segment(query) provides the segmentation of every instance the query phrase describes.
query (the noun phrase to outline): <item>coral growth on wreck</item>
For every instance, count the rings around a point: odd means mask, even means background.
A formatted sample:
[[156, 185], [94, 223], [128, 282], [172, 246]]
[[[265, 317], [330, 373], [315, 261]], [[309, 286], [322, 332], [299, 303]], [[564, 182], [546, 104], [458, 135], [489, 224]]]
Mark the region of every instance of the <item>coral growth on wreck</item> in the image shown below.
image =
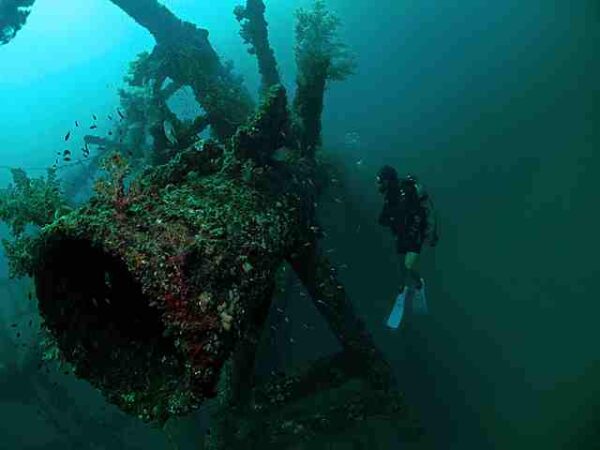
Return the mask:
[[[278, 272], [286, 261], [305, 286], [317, 310], [324, 316], [350, 358], [352, 376], [369, 374], [373, 385], [388, 387], [392, 384], [391, 372], [347, 298], [330, 262], [317, 248], [321, 232], [316, 219], [317, 198], [323, 187], [323, 169], [316, 151], [320, 144], [323, 97], [328, 82], [346, 78], [352, 71], [353, 61], [337, 36], [339, 21], [317, 0], [312, 9], [298, 11], [296, 32], [297, 90], [291, 110], [269, 42], [262, 0], [249, 0], [234, 12], [242, 27], [242, 37], [257, 57], [264, 84], [258, 109], [229, 64], [222, 64], [208, 41], [208, 32], [178, 19], [161, 4], [147, 0], [148, 8], [140, 9], [134, 0], [111, 0], [150, 30], [158, 43], [152, 52], [141, 54], [132, 64], [121, 92], [120, 130], [124, 142], [114, 143], [101, 164], [103, 172], [89, 201], [75, 210], [66, 209], [53, 171], [43, 180], [31, 180], [21, 171], [14, 171], [15, 183], [0, 194], [0, 219], [10, 224], [19, 244], [5, 247], [15, 275], [33, 275], [43, 324], [63, 359], [71, 365], [75, 375], [88, 381], [124, 411], [147, 422], [163, 425], [170, 417], [187, 414], [218, 393], [218, 383], [225, 366], [231, 369], [231, 379], [222, 376], [222, 395], [233, 402], [250, 395], [256, 345], [266, 319]], [[170, 94], [188, 85], [204, 111], [195, 121], [181, 121], [165, 106]], [[38, 226], [38, 235], [21, 241], [26, 223]], [[201, 140], [197, 135], [209, 125], [213, 139]], [[337, 421], [347, 418], [346, 406], [334, 410]], [[219, 435], [225, 440], [235, 438], [224, 424]], [[297, 378], [297, 393], [304, 392], [306, 384]]]
[[324, 0], [316, 0], [311, 9], [302, 9], [297, 10], [296, 35], [296, 44], [295, 48], [299, 77], [310, 77], [314, 74], [324, 73], [327, 80], [343, 80], [353, 73], [355, 66], [355, 61], [347, 46], [339, 38], [340, 19], [327, 9]]
[[297, 68], [297, 92], [294, 102], [294, 110], [296, 114], [295, 127], [299, 140], [299, 147], [303, 154], [311, 156], [320, 144], [321, 128], [321, 116], [323, 109], [325, 90], [329, 81], [339, 81], [344, 79], [353, 72], [355, 65], [352, 55], [340, 40], [338, 34], [340, 23], [339, 19], [327, 9], [323, 0], [315, 0], [312, 9], [301, 9], [297, 11], [296, 36], [296, 43], [295, 52]]
[[6, 188], [0, 190], [0, 220], [8, 224], [13, 236], [13, 240], [3, 239], [2, 243], [9, 263], [9, 269], [11, 277], [29, 275], [35, 241], [35, 237], [27, 232], [28, 226], [37, 229], [51, 223], [61, 214], [69, 209], [66, 202], [61, 193], [59, 183], [55, 169], [48, 169], [46, 177], [30, 178], [23, 169], [11, 169], [13, 182]]
[[235, 8], [234, 13], [241, 26], [240, 34], [245, 44], [248, 44], [248, 53], [256, 55], [263, 84], [263, 89], [267, 89], [272, 86], [280, 83], [280, 79], [273, 49], [270, 47], [268, 39], [268, 25], [264, 17], [265, 9], [264, 3], [260, 0], [248, 0], [245, 6], [240, 5]]

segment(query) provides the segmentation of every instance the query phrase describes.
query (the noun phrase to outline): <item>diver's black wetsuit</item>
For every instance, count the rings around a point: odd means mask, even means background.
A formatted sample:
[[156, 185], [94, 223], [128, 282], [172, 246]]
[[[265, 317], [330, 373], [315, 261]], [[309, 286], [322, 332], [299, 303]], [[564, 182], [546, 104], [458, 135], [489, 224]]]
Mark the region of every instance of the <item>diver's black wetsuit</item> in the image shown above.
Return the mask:
[[379, 218], [379, 223], [384, 226], [389, 226], [392, 232], [397, 238], [396, 247], [398, 254], [404, 254], [408, 252], [420, 253], [424, 241], [425, 241], [427, 226], [427, 213], [421, 205], [405, 205], [399, 198], [386, 198], [385, 204]]
[[431, 246], [435, 246], [438, 240], [436, 226], [433, 220], [432, 204], [427, 194], [418, 195], [416, 187], [416, 182], [411, 176], [402, 180], [398, 180], [395, 170], [387, 165], [379, 173], [380, 190], [384, 195], [384, 206], [379, 218], [379, 223], [383, 226], [389, 227], [397, 239], [397, 253], [402, 254], [409, 252], [420, 253], [423, 243], [428, 239]]

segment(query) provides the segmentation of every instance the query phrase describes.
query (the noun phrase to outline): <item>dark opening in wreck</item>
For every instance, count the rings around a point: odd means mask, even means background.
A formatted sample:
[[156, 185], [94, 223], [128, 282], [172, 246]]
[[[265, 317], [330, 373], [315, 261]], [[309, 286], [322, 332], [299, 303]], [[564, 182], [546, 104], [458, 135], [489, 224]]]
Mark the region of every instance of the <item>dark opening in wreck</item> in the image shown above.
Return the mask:
[[35, 278], [40, 312], [64, 357], [72, 365], [77, 376], [90, 380], [99, 387], [109, 388], [111, 400], [128, 410], [136, 405], [136, 414], [144, 414], [145, 404], [155, 410], [145, 412], [156, 419], [168, 414], [169, 404], [181, 389], [174, 381], [184, 379], [185, 369], [184, 357], [177, 349], [175, 339], [169, 335], [161, 319], [161, 313], [142, 292], [141, 287], [120, 260], [93, 246], [89, 241], [55, 237], [45, 246]]

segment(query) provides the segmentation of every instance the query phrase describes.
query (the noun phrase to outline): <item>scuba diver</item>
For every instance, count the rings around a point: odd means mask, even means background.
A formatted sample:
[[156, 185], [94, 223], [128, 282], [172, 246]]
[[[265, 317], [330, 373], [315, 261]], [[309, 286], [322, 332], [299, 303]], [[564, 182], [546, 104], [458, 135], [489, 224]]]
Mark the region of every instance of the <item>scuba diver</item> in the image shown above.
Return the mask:
[[402, 319], [404, 311], [404, 306], [407, 301], [412, 301], [413, 312], [420, 314], [427, 314], [427, 308], [424, 281], [421, 277], [417, 268], [422, 245], [426, 242], [434, 248], [439, 240], [436, 220], [432, 202], [422, 185], [417, 182], [416, 178], [410, 175], [400, 179], [395, 169], [389, 166], [385, 166], [379, 171], [377, 179], [380, 193], [384, 194], [384, 206], [379, 218], [379, 224], [389, 228], [396, 237], [396, 251], [404, 260], [405, 269], [403, 273], [402, 288], [397, 298], [387, 323], [390, 328], [398, 328]]

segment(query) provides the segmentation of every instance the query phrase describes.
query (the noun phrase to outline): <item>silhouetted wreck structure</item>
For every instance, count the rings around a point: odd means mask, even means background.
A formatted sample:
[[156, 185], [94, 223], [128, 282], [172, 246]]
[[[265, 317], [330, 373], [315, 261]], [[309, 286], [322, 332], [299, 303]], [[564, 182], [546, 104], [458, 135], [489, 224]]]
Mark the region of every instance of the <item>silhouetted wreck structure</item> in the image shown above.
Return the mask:
[[0, 45], [6, 44], [13, 39], [26, 22], [31, 8], [36, 0], [0, 0]]

